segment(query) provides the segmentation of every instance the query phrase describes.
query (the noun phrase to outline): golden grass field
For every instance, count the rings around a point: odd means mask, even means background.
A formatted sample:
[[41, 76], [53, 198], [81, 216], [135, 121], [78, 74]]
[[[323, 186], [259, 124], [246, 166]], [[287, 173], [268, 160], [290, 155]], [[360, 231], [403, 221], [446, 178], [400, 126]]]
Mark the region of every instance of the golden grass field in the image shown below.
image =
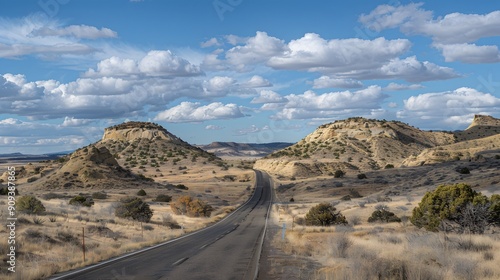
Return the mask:
[[[172, 239], [186, 233], [200, 229], [221, 219], [250, 197], [252, 193], [255, 179], [253, 171], [234, 168], [218, 171], [214, 175], [210, 169], [191, 169], [192, 175], [166, 177], [171, 184], [185, 184], [190, 190], [174, 192], [154, 187], [145, 189], [147, 195], [140, 197], [150, 204], [154, 214], [150, 222], [142, 224], [136, 221], [114, 217], [114, 205], [122, 198], [130, 196], [135, 197], [139, 189], [129, 188], [106, 190], [107, 199], [94, 199], [95, 204], [91, 207], [80, 207], [67, 204], [69, 199], [79, 194], [90, 195], [97, 190], [78, 189], [49, 191], [29, 187], [19, 186], [20, 196], [30, 194], [40, 199], [46, 208], [46, 213], [42, 215], [17, 214], [16, 235], [17, 252], [16, 274], [7, 274], [3, 267], [0, 279], [44, 279], [55, 273], [89, 265]], [[210, 218], [193, 218], [181, 215], [175, 215], [167, 202], [153, 202], [157, 194], [170, 194], [175, 198], [181, 195], [189, 195], [203, 199], [215, 208]], [[8, 230], [3, 226], [0, 232], [1, 248], [0, 253], [6, 260]], [[0, 219], [5, 221], [7, 217], [7, 197], [2, 195], [0, 202]], [[82, 238], [82, 229], [85, 233], [86, 257], [83, 261]], [[213, 178], [233, 175], [234, 180]], [[56, 198], [45, 198], [48, 193], [56, 194]], [[170, 228], [171, 223], [178, 224], [179, 228]], [[25, 182], [27, 178], [22, 178], [18, 181]], [[6, 164], [0, 168], [7, 169]]]
[[[273, 176], [277, 191], [284, 185], [296, 185], [277, 192], [277, 199], [281, 204], [273, 206], [261, 264], [266, 268], [258, 279], [457, 279], [500, 279], [500, 232], [498, 228], [485, 234], [477, 235], [429, 232], [415, 227], [408, 220], [412, 213], [412, 209], [417, 206], [425, 192], [431, 190], [440, 184], [466, 182], [482, 193], [489, 196], [500, 193], [498, 185], [500, 181], [499, 162], [493, 160], [480, 163], [470, 163], [475, 168], [470, 175], [462, 176], [454, 171], [456, 167], [469, 163], [459, 162], [431, 166], [404, 169], [384, 170], [366, 173], [369, 181], [361, 183], [354, 176], [338, 179], [325, 178], [290, 181]], [[293, 222], [302, 219], [309, 209], [320, 202], [331, 202], [350, 222], [347, 226], [320, 227], [299, 225]], [[368, 223], [367, 219], [378, 205], [384, 205], [402, 219], [402, 223]], [[346, 201], [339, 200], [353, 188], [357, 190], [364, 196]], [[285, 238], [282, 240], [283, 224], [286, 225]], [[375, 183], [375, 179], [384, 179], [379, 184]], [[294, 202], [289, 202], [290, 197], [294, 197]]]

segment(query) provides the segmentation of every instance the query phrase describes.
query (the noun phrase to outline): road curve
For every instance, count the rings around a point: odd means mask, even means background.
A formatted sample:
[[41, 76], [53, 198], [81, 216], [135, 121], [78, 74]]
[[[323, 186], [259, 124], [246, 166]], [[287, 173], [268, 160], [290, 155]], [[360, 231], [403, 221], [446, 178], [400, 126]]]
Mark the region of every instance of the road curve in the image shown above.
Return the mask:
[[50, 279], [93, 279], [97, 280], [112, 279], [118, 280], [185, 279], [255, 279], [260, 253], [259, 247], [265, 230], [266, 219], [272, 200], [272, 190], [269, 176], [263, 172], [256, 170], [256, 184], [253, 196], [242, 206], [230, 215], [213, 226], [165, 243], [148, 250], [142, 251], [82, 269], [55, 275]]

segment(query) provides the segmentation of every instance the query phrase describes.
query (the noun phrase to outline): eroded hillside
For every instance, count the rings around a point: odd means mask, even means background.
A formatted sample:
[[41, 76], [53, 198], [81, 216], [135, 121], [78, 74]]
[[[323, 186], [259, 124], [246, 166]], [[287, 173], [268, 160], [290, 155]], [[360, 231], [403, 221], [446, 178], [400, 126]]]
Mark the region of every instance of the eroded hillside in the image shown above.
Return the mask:
[[[497, 119], [487, 116], [477, 116], [467, 130], [459, 132], [433, 131], [424, 131], [401, 122], [358, 118], [352, 118], [323, 125], [294, 145], [276, 152], [256, 162], [255, 168], [284, 176], [299, 177], [309, 177], [323, 175], [333, 175], [336, 170], [341, 170], [345, 172], [355, 172], [413, 165], [427, 164], [446, 161], [473, 158], [479, 154], [488, 151], [495, 153], [500, 145], [498, 135], [500, 131], [500, 123]], [[447, 154], [438, 152], [448, 149], [453, 150]]]

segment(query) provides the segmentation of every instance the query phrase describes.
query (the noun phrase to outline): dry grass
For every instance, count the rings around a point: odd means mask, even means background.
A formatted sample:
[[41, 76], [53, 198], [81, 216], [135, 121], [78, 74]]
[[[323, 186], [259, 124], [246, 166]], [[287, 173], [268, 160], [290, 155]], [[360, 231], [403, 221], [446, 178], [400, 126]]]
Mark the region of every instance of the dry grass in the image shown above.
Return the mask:
[[[277, 225], [287, 224], [286, 240], [281, 240], [281, 230], [273, 239], [272, 246], [295, 258], [306, 258], [316, 263], [320, 266], [308, 272], [312, 279], [495, 279], [500, 279], [500, 268], [497, 263], [500, 258], [500, 234], [470, 235], [447, 234], [427, 232], [417, 229], [410, 225], [401, 223], [383, 224], [368, 224], [365, 219], [359, 219], [359, 224], [355, 226], [314, 227], [296, 226], [291, 231], [292, 216], [296, 217], [305, 214], [308, 205], [289, 205], [286, 211], [273, 206], [272, 221]], [[361, 217], [366, 208], [349, 208], [349, 217], [353, 215]], [[284, 257], [280, 265], [285, 265], [294, 260]], [[373, 211], [374, 205], [366, 207]], [[337, 208], [345, 208], [340, 203]], [[395, 207], [390, 202], [388, 207]], [[283, 274], [279, 277], [289, 277]]]
[[[186, 233], [200, 229], [221, 219], [247, 199], [252, 192], [252, 188], [246, 188], [254, 185], [253, 171], [231, 169], [218, 172], [217, 176], [234, 175], [235, 181], [224, 181], [216, 180], [202, 184], [203, 178], [213, 177], [212, 173], [200, 169], [196, 178], [182, 178], [171, 176], [171, 183], [175, 184], [182, 183], [189, 187], [188, 191], [174, 191], [161, 188], [146, 188], [147, 195], [141, 198], [149, 203], [154, 213], [150, 223], [142, 225], [138, 222], [114, 217], [114, 204], [122, 198], [135, 195], [139, 189], [134, 188], [124, 189], [106, 190], [107, 198], [94, 200], [95, 204], [91, 208], [68, 205], [69, 198], [82, 192], [90, 196], [95, 190], [78, 189], [57, 192], [56, 198], [43, 199], [43, 192], [32, 188], [18, 187], [21, 195], [31, 193], [40, 198], [47, 211], [46, 215], [38, 216], [18, 215], [19, 227], [16, 228], [17, 240], [17, 258], [15, 274], [0, 273], [0, 279], [44, 279], [56, 273], [73, 269], [88, 265], [169, 240]], [[192, 218], [173, 214], [168, 203], [152, 201], [160, 193], [172, 195], [174, 199], [178, 196], [188, 194], [195, 197], [199, 197], [214, 206], [215, 210], [210, 218]], [[83, 262], [82, 241], [82, 227], [85, 231], [86, 257]], [[3, 228], [0, 232], [0, 240], [7, 240], [7, 231]], [[6, 207], [7, 196], [0, 198], [0, 207]], [[0, 219], [6, 219], [6, 211], [0, 211]], [[177, 223], [181, 228], [170, 227]], [[7, 246], [1, 245], [2, 251]], [[9, 252], [1, 252], [3, 256]]]

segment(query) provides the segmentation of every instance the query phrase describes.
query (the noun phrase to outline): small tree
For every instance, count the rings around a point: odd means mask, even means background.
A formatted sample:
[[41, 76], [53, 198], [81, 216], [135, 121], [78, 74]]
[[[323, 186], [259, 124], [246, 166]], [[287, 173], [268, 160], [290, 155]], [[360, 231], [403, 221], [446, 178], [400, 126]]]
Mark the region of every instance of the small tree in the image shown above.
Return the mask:
[[43, 204], [40, 200], [33, 196], [21, 196], [17, 201], [17, 210], [30, 214], [40, 214], [46, 211], [46, 210]]
[[[488, 220], [495, 215], [493, 204], [489, 201], [487, 197], [473, 190], [469, 185], [463, 184], [457, 184], [453, 185], [442, 185], [432, 192], [426, 193], [417, 207], [413, 209], [413, 213], [410, 221], [419, 228], [423, 227], [430, 231], [437, 231], [441, 227], [447, 227], [451, 229], [455, 229], [461, 232], [466, 230], [473, 233], [480, 233], [484, 231], [484, 219]], [[492, 197], [492, 201], [497, 198]]]
[[345, 174], [345, 172], [341, 170], [336, 170], [334, 174], [334, 178], [342, 178]]
[[367, 179], [367, 178], [366, 174], [362, 173], [360, 174], [358, 174], [357, 177], [359, 179]]
[[147, 194], [144, 189], [142, 189], [138, 191], [137, 194], [139, 196], [146, 196]]
[[401, 219], [394, 214], [394, 213], [389, 211], [385, 209], [381, 209], [379, 210], [375, 210], [372, 214], [368, 219], [368, 222], [372, 223], [375, 222], [383, 222], [387, 223], [394, 222], [401, 222]]
[[154, 201], [159, 202], [170, 202], [172, 199], [172, 197], [168, 195], [164, 194], [158, 194], [154, 200]]
[[76, 196], [69, 201], [69, 204], [72, 205], [81, 206], [90, 207], [95, 204], [94, 203], [93, 199], [90, 197], [86, 197], [80, 195]]
[[311, 208], [306, 215], [305, 218], [306, 225], [321, 226], [328, 226], [338, 224], [347, 224], [347, 221], [344, 215], [343, 216], [340, 212], [336, 212], [336, 208], [332, 205], [327, 203], [321, 203]]
[[494, 225], [496, 226], [500, 226], [500, 195], [499, 194], [495, 194], [490, 197], [489, 217], [489, 222]]
[[457, 168], [456, 171], [461, 174], [470, 174], [470, 170], [466, 167], [459, 167], [461, 168]]
[[115, 209], [115, 216], [123, 218], [131, 218], [131, 219], [143, 222], [149, 222], [153, 214], [153, 210], [151, 210], [149, 205], [140, 198], [126, 198], [122, 199]]

